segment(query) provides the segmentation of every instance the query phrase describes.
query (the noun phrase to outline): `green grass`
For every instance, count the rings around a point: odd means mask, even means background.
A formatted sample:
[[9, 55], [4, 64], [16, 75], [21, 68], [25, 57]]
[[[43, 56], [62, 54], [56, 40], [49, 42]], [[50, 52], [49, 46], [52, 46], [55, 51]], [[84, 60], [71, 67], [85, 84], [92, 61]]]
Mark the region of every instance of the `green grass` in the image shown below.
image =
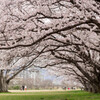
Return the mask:
[[17, 93], [0, 93], [0, 100], [100, 100], [100, 94], [95, 94], [82, 91], [60, 91], [58, 92], [27, 92], [23, 93], [25, 92]]

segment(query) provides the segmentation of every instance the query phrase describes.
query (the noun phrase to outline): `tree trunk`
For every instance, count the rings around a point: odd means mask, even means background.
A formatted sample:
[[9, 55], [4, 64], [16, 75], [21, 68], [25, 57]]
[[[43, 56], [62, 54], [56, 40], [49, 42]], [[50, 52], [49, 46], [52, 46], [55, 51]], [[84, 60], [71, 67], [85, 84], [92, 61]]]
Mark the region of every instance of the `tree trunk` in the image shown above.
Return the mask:
[[3, 76], [3, 71], [0, 71], [0, 92], [8, 92], [8, 85], [6, 81], [6, 77]]
[[100, 85], [95, 83], [91, 84], [86, 84], [84, 85], [85, 89], [85, 91], [91, 92], [94, 93], [100, 93]]
[[93, 86], [92, 92], [95, 93], [100, 93], [100, 85], [97, 85]]

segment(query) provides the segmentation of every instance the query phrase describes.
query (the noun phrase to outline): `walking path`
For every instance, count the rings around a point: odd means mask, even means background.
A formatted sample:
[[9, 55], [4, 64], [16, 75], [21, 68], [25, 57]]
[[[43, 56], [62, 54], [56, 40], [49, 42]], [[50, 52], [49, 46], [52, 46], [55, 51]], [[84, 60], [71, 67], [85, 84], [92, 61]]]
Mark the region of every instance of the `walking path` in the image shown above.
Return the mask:
[[67, 91], [65, 90], [23, 90], [25, 91], [21, 90], [9, 90], [9, 92], [50, 92], [63, 91]]
[[[66, 94], [66, 92], [64, 93], [62, 91], [65, 91], [65, 90], [24, 90], [23, 92], [22, 90], [9, 90], [9, 92], [11, 92], [11, 93], [1, 93], [0, 96], [4, 96], [4, 95], [7, 95], [8, 96], [8, 95], [12, 95], [13, 96], [13, 95], [55, 95], [55, 94]], [[42, 94], [38, 93], [36, 94], [36, 92], [42, 92]], [[53, 92], [55, 92], [54, 94]], [[45, 93], [46, 92], [46, 93]], [[59, 93], [60, 92], [60, 93]], [[61, 92], [62, 92], [62, 93]], [[30, 94], [29, 94], [30, 93]]]

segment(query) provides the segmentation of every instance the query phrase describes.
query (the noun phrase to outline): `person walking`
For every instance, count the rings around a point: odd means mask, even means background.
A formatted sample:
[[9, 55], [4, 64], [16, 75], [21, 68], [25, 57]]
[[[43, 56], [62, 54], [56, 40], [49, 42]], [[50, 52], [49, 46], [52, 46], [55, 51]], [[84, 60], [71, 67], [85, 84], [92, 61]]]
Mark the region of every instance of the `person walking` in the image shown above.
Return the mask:
[[25, 87], [23, 84], [22, 87], [23, 92]]
[[25, 84], [25, 90], [27, 90], [27, 86]]

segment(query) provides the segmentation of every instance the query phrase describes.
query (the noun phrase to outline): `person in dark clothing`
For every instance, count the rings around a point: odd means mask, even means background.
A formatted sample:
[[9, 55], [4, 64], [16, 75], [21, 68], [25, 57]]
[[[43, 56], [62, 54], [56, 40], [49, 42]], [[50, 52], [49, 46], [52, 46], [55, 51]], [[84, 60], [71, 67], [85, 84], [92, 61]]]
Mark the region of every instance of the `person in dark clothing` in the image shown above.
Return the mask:
[[23, 84], [22, 86], [22, 90], [24, 90], [25, 86]]

